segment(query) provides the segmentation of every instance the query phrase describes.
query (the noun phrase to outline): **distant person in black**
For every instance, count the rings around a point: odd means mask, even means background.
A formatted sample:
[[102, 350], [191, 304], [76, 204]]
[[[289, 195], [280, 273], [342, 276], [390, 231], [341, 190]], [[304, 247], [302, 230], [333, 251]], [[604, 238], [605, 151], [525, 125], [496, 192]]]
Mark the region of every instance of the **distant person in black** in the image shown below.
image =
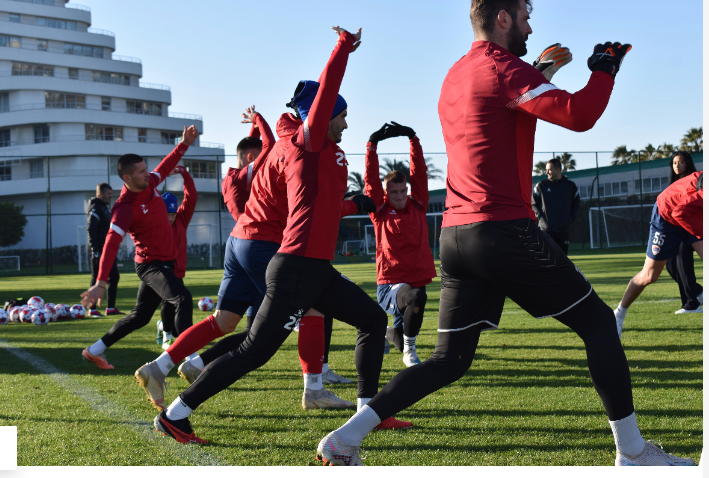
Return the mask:
[[533, 190], [532, 199], [532, 208], [537, 218], [539, 228], [546, 233], [558, 244], [565, 254], [568, 254], [569, 240], [569, 226], [576, 216], [580, 207], [580, 197], [577, 186], [566, 177], [562, 175], [561, 163], [557, 158], [547, 161], [546, 172], [548, 179], [540, 181]]
[[[703, 297], [703, 287], [697, 283], [694, 268], [693, 247], [680, 243], [678, 255], [667, 260], [666, 268], [671, 277], [676, 281], [679, 287], [682, 303], [682, 308], [675, 312], [676, 314], [693, 313], [702, 313]], [[672, 153], [671, 165], [670, 184], [697, 171], [691, 155], [684, 151], [677, 151]]]
[[[87, 227], [89, 251], [91, 255], [91, 286], [95, 285], [99, 269], [99, 263], [105, 240], [109, 230], [111, 221], [111, 209], [112, 187], [106, 183], [100, 183], [96, 189], [96, 196], [90, 200], [87, 215]], [[108, 305], [105, 311], [105, 315], [118, 315], [122, 313], [115, 307], [118, 283], [121, 278], [115, 261], [109, 275], [108, 300]], [[92, 309], [89, 313], [90, 316], [102, 316], [97, 309]], [[101, 307], [101, 298], [95, 307]]]

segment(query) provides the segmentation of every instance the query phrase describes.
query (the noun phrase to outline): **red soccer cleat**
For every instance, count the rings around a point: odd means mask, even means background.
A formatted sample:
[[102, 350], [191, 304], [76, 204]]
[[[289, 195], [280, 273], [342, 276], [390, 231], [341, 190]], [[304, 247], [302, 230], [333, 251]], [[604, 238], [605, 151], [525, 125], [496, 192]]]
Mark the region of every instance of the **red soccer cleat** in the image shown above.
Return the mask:
[[86, 360], [95, 364], [96, 364], [99, 369], [108, 370], [116, 368], [107, 362], [107, 360], [104, 354], [97, 355], [93, 355], [88, 352], [88, 347], [82, 351], [82, 357]]
[[374, 430], [387, 430], [404, 429], [408, 429], [413, 427], [413, 423], [411, 422], [399, 420], [392, 416], [386, 419], [376, 426]]
[[207, 441], [199, 438], [195, 435], [188, 418], [177, 420], [171, 420], [167, 417], [166, 410], [163, 410], [154, 420], [154, 425], [157, 432], [162, 432], [164, 436], [169, 436], [175, 439], [178, 443], [187, 444], [193, 443], [202, 444], [207, 444]]

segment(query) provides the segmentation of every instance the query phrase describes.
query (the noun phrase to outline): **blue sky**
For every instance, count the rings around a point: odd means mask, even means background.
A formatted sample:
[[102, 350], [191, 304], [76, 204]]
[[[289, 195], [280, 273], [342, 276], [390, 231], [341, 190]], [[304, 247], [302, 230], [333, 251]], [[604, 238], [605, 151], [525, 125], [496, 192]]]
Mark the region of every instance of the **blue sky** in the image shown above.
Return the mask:
[[[437, 110], [441, 84], [450, 66], [468, 51], [474, 38], [469, 19], [469, 0], [359, 0], [355, 2], [206, 0], [198, 3], [181, 0], [79, 0], [92, 9], [93, 27], [116, 32], [117, 54], [142, 58], [144, 69], [143, 81], [171, 85], [173, 96], [171, 111], [204, 115], [204, 141], [224, 143], [228, 154], [233, 154], [239, 140], [249, 132], [240, 122], [239, 112], [253, 103], [273, 126], [300, 79], [317, 79], [337, 39], [332, 24], [353, 30], [363, 28], [362, 47], [351, 56], [341, 91], [348, 102], [348, 124], [341, 145], [349, 155], [350, 170], [363, 172], [363, 154], [368, 136], [386, 121], [393, 120], [415, 128], [426, 152], [445, 152]], [[609, 40], [634, 44], [617, 77], [616, 85], [606, 112], [590, 132], [576, 133], [539, 121], [535, 151], [607, 151], [625, 143], [632, 150], [668, 142], [677, 144], [688, 128], [702, 126], [702, 2], [698, 0], [663, 1], [641, 0], [574, 2], [558, 0], [536, 0], [530, 22], [534, 33], [529, 36], [527, 61], [531, 63], [544, 48], [557, 41], [570, 48], [575, 60], [558, 72], [553, 83], [571, 92], [583, 88], [591, 74], [585, 63], [595, 44]], [[396, 138], [380, 144], [380, 154], [408, 151], [407, 140]], [[575, 154], [579, 169], [596, 165], [593, 155]], [[437, 166], [445, 171], [444, 156], [433, 156]], [[600, 155], [600, 165], [609, 164], [609, 155]], [[433, 181], [430, 188], [444, 187], [443, 181]]]

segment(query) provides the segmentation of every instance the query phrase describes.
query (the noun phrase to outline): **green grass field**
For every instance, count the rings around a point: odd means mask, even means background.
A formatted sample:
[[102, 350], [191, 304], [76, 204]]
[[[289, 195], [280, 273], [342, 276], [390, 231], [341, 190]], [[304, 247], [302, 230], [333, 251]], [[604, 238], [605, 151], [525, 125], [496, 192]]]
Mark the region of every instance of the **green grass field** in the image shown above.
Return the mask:
[[[80, 358], [80, 351], [98, 339], [115, 322], [115, 318], [68, 320], [41, 327], [25, 324], [10, 324], [0, 329], [0, 425], [18, 426], [18, 465], [316, 465], [315, 450], [320, 438], [349, 419], [353, 410], [305, 411], [301, 408], [302, 381], [296, 347], [297, 335], [293, 333], [273, 359], [200, 407], [190, 418], [197, 434], [211, 443], [207, 446], [183, 446], [154, 432], [151, 424], [156, 413], [132, 378], [133, 371], [162, 352], [154, 342], [157, 313], [150, 325], [129, 336], [106, 352], [116, 370], [102, 371]], [[365, 439], [366, 465], [613, 465], [615, 456], [613, 439], [602, 404], [590, 382], [582, 340], [553, 319], [535, 320], [509, 300], [505, 307], [500, 330], [483, 333], [472, 368], [459, 380], [397, 415], [416, 424], [412, 430], [376, 432]], [[702, 314], [674, 315], [681, 305], [676, 285], [665, 272], [658, 282], [648, 288], [628, 314], [622, 340], [631, 369], [638, 421], [645, 438], [660, 442], [670, 453], [699, 461], [703, 441], [702, 398]], [[644, 253], [638, 248], [571, 255], [605, 302], [615, 308], [631, 276], [641, 269]], [[3, 277], [0, 290], [5, 298], [38, 295], [50, 302], [75, 304], [90, 280], [87, 275]], [[354, 329], [336, 321], [329, 362], [333, 370], [354, 379]], [[429, 301], [417, 347], [422, 360], [431, 355], [435, 344], [440, 280], [428, 287]], [[216, 271], [190, 271], [185, 280], [196, 301], [203, 296], [215, 297], [222, 274]], [[375, 270], [373, 264], [350, 264], [337, 267], [375, 298]], [[135, 273], [122, 273], [117, 307], [128, 312], [134, 303], [138, 282]], [[392, 347], [392, 352], [384, 358], [381, 385], [403, 368], [401, 354]], [[166, 399], [169, 403], [188, 385], [172, 371]], [[328, 386], [344, 399], [356, 400], [354, 385]], [[195, 322], [206, 316], [195, 309]], [[701, 283], [702, 271], [697, 262], [697, 276]]]

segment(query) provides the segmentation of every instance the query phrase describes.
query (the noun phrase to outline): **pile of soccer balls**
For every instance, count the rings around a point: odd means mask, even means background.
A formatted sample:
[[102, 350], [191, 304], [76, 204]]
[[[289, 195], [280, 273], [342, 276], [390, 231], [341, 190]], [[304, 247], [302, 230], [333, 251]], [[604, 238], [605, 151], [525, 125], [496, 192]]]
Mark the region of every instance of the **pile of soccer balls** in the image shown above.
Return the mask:
[[0, 310], [0, 325], [4, 325], [10, 323], [32, 323], [36, 325], [46, 325], [50, 322], [55, 322], [61, 319], [73, 318], [74, 319], [82, 319], [86, 317], [86, 310], [81, 304], [75, 304], [71, 306], [64, 304], [45, 303], [41, 297], [34, 296], [28, 300], [27, 305], [14, 307], [7, 311]]

